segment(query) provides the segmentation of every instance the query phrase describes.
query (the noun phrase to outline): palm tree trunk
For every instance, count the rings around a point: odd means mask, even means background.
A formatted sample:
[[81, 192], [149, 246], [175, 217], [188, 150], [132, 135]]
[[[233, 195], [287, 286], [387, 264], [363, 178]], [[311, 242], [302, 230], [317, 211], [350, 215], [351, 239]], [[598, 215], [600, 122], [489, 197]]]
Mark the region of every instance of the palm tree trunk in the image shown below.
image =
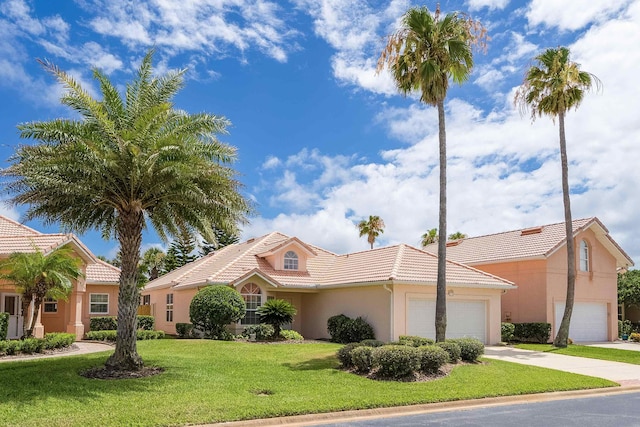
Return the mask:
[[138, 355], [136, 342], [137, 334], [137, 308], [139, 304], [138, 275], [138, 264], [140, 257], [140, 249], [142, 240], [143, 214], [141, 209], [133, 207], [129, 211], [119, 212], [116, 227], [116, 231], [120, 246], [122, 266], [119, 283], [116, 349], [106, 362], [106, 367], [113, 369], [131, 371], [140, 370], [143, 366], [142, 358]]
[[29, 317], [30, 309], [32, 298], [31, 294], [22, 294], [22, 306], [23, 328], [23, 338], [30, 338], [29, 331], [30, 333], [29, 326], [31, 322], [31, 318]]
[[439, 124], [439, 158], [440, 178], [439, 211], [439, 227], [438, 254], [436, 308], [435, 322], [436, 342], [441, 342], [445, 341], [446, 335], [446, 326], [447, 322], [446, 315], [446, 244], [447, 240], [446, 229], [447, 226], [446, 209], [446, 141], [444, 99], [437, 101], [437, 105]]
[[560, 111], [558, 116], [559, 118], [560, 150], [561, 158], [562, 182], [566, 235], [567, 257], [567, 290], [564, 314], [557, 334], [554, 341], [554, 347], [566, 347], [568, 342], [570, 323], [574, 303], [575, 291], [575, 280], [576, 276], [575, 265], [575, 250], [573, 234], [572, 223], [568, 177], [568, 166], [566, 144], [564, 121], [564, 111]]

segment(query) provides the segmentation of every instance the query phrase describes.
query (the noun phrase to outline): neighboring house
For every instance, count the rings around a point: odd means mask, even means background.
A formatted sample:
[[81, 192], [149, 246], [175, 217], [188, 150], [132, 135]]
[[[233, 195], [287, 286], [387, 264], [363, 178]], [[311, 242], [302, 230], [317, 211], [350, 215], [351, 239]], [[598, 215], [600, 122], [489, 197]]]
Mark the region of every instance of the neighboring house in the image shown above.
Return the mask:
[[[156, 322], [156, 327], [170, 333], [176, 333], [175, 323], [189, 323], [189, 304], [198, 290], [209, 285], [231, 286], [239, 291], [246, 302], [246, 315], [234, 328], [237, 333], [246, 325], [260, 323], [256, 309], [269, 298], [288, 299], [298, 310], [291, 327], [308, 338], [328, 338], [327, 319], [340, 313], [352, 317], [362, 316], [373, 326], [377, 338], [386, 341], [397, 340], [401, 334], [435, 337], [435, 300], [437, 269], [437, 258], [432, 254], [404, 244], [343, 255], [338, 255], [277, 232], [273, 233], [225, 247], [148, 283], [142, 292], [144, 304], [148, 304]], [[512, 282], [455, 262], [447, 262], [448, 308], [448, 337], [473, 336], [487, 343], [500, 342], [500, 303], [502, 294], [515, 287]]]
[[[549, 322], [552, 326], [552, 339], [554, 338], [563, 316], [566, 298], [567, 276], [566, 235], [564, 222], [448, 242], [447, 257], [448, 258], [515, 282], [518, 288], [502, 296], [502, 320], [508, 322]], [[576, 269], [575, 302], [570, 327], [570, 338], [576, 341], [611, 341], [617, 338], [618, 303], [617, 298], [617, 272], [634, 264], [629, 257], [611, 237], [603, 224], [595, 217], [573, 221], [574, 239], [576, 251]], [[430, 245], [424, 250], [437, 252], [437, 245]]]
[[[90, 317], [97, 316], [117, 315], [118, 286], [120, 270], [113, 266], [96, 258], [82, 242], [74, 234], [44, 234], [0, 215], [0, 258], [5, 258], [15, 252], [34, 252], [36, 248], [46, 254], [59, 247], [66, 245], [71, 246], [78, 257], [82, 259], [82, 269], [84, 276], [75, 281], [68, 300], [47, 300], [42, 304], [34, 332], [35, 337], [42, 337], [49, 332], [65, 332], [74, 333], [78, 339], [82, 339], [85, 332], [89, 330]], [[8, 339], [21, 338], [23, 323], [26, 317], [21, 312], [21, 296], [12, 284], [0, 281], [0, 312], [9, 312], [9, 322]]]

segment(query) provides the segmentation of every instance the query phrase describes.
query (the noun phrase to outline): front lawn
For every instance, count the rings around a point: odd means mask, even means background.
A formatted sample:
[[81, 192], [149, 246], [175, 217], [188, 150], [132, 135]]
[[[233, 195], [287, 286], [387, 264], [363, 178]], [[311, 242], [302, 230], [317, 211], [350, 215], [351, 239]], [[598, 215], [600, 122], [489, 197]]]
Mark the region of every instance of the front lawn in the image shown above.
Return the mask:
[[408, 383], [374, 381], [334, 369], [338, 364], [333, 354], [341, 346], [334, 344], [256, 344], [199, 340], [161, 340], [138, 342], [139, 350], [147, 365], [163, 366], [167, 371], [159, 375], [142, 379], [109, 381], [88, 379], [78, 375], [78, 371], [102, 364], [109, 353], [19, 362], [0, 363], [0, 425], [23, 426], [146, 426], [194, 424], [310, 413], [413, 404], [508, 395], [613, 386], [617, 384], [606, 380], [494, 360], [483, 360], [482, 364], [457, 366], [449, 376], [432, 382]]
[[551, 352], [559, 354], [589, 358], [613, 361], [640, 365], [640, 352], [631, 350], [627, 350], [607, 348], [596, 347], [577, 345], [570, 345], [565, 348], [557, 348], [550, 344], [517, 344], [515, 348], [544, 352]]

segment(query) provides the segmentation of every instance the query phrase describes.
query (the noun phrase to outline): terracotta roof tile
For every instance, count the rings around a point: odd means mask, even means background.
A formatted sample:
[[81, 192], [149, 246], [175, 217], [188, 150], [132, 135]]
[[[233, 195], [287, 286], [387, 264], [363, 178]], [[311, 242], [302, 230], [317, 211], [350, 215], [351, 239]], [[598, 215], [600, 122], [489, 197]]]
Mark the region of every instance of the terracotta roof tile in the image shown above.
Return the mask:
[[90, 264], [87, 266], [86, 275], [86, 280], [87, 284], [110, 284], [119, 285], [120, 269], [110, 264], [98, 259], [96, 263]]
[[42, 234], [37, 231], [18, 222], [4, 216], [0, 216], [0, 236], [14, 236], [35, 235]]

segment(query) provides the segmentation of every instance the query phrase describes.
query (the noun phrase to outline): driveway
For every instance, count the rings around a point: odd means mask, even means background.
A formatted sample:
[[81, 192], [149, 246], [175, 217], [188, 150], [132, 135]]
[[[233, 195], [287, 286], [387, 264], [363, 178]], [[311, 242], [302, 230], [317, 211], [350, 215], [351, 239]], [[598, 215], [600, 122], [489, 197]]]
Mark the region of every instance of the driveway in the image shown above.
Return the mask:
[[586, 343], [581, 343], [581, 345], [596, 347], [609, 348], [636, 351], [640, 351], [640, 343], [631, 341], [615, 341], [613, 342], [608, 342]]
[[618, 383], [623, 386], [640, 386], [640, 365], [630, 364], [594, 359], [562, 355], [553, 353], [524, 350], [511, 347], [493, 346], [489, 346], [485, 348], [485, 357], [517, 363], [559, 370], [579, 374], [607, 379]]

